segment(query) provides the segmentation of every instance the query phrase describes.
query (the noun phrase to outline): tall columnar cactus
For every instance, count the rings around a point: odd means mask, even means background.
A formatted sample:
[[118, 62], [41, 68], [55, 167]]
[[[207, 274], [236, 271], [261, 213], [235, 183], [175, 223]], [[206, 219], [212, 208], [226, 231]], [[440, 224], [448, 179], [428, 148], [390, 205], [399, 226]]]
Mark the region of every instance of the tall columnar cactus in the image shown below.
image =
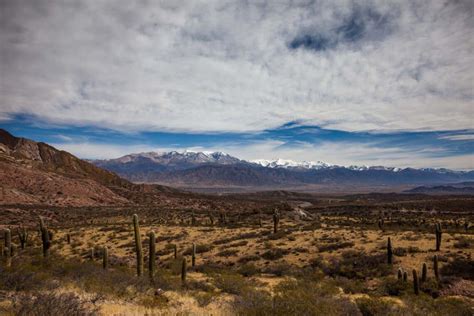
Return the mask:
[[422, 267], [422, 271], [421, 282], [426, 282], [427, 278], [427, 267], [426, 263], [423, 263]]
[[173, 247], [174, 249], [174, 259], [177, 259], [177, 245], [176, 244], [172, 245], [175, 247]]
[[51, 245], [50, 238], [50, 234], [47, 229], [42, 218], [40, 216], [40, 224], [39, 222], [41, 235], [42, 245], [43, 255], [44, 257], [48, 257], [49, 255], [49, 250]]
[[441, 224], [437, 222], [435, 231], [436, 237], [436, 251], [440, 251], [442, 235], [442, 231]]
[[156, 241], [155, 234], [153, 231], [149, 232], [149, 259], [148, 266], [150, 280], [154, 278], [156, 262]]
[[433, 267], [436, 280], [439, 280], [439, 272], [438, 257], [436, 254], [433, 259]]
[[141, 238], [139, 225], [138, 216], [139, 215], [135, 214], [134, 213], [133, 218], [134, 231], [135, 241], [136, 256], [137, 262], [137, 266], [136, 264], [137, 271], [137, 275], [140, 276], [143, 274], [143, 254]]
[[278, 226], [280, 218], [280, 217], [277, 211], [275, 210], [273, 214], [273, 222], [274, 226], [273, 228], [273, 232], [275, 235], [278, 231]]
[[392, 264], [393, 257], [393, 253], [391, 241], [390, 237], [388, 237], [387, 244], [387, 262], [388, 264]]
[[9, 267], [11, 266], [11, 257], [12, 253], [11, 250], [12, 246], [11, 239], [11, 233], [10, 229], [6, 228], [4, 234], [4, 246], [5, 246], [4, 250], [6, 258], [6, 266]]
[[182, 261], [181, 278], [183, 285], [186, 281], [187, 271], [187, 266], [186, 259], [183, 255]]
[[196, 245], [194, 242], [192, 245], [192, 267], [195, 267], [196, 255]]
[[397, 279], [401, 281], [403, 277], [403, 272], [402, 268], [399, 268], [397, 274]]
[[406, 271], [404, 271], [403, 276], [403, 281], [406, 282], [407, 282], [408, 278], [408, 275]]
[[413, 283], [414, 291], [415, 295], [418, 295], [419, 293], [419, 282], [416, 269], [413, 269], [412, 273], [413, 275]]
[[18, 234], [20, 242], [20, 245], [21, 249], [25, 249], [28, 239], [28, 232], [25, 227], [20, 228], [22, 229], [18, 228]]
[[105, 246], [104, 245], [102, 256], [102, 261], [103, 269], [106, 270], [108, 269], [108, 248]]

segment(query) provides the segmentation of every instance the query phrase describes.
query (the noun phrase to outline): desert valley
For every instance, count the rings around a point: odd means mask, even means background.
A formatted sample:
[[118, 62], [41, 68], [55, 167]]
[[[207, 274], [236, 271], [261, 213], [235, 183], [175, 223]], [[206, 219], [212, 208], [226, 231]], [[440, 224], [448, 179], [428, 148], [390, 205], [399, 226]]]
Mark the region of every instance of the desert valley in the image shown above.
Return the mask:
[[120, 315], [204, 314], [223, 315], [310, 315], [422, 315], [471, 315], [473, 311], [474, 287], [473, 195], [458, 194], [449, 195], [409, 193], [335, 194], [315, 194], [277, 190], [258, 191], [251, 193], [195, 193], [151, 183], [135, 184], [46, 144], [16, 137], [3, 130], [0, 135], [2, 188], [1, 194], [2, 239], [1, 308], [4, 314], [34, 315], [87, 314]]

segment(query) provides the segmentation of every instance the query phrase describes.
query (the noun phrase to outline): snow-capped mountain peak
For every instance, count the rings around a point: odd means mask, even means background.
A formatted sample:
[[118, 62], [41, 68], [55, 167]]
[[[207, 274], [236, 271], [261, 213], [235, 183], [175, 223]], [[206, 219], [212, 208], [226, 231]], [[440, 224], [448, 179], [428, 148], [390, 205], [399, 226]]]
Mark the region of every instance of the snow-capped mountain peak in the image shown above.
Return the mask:
[[332, 165], [324, 162], [318, 161], [308, 161], [296, 162], [292, 160], [281, 159], [271, 160], [259, 159], [257, 160], [253, 160], [249, 162], [260, 165], [264, 167], [275, 168], [295, 168], [314, 169], [330, 168]]

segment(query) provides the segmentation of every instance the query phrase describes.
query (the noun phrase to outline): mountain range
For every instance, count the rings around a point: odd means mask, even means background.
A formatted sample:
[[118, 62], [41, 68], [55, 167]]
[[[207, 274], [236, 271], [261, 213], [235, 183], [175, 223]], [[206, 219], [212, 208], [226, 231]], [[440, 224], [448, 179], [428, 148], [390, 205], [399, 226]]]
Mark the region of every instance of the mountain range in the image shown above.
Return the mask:
[[280, 188], [285, 187], [300, 187], [312, 185], [343, 186], [347, 185], [382, 186], [440, 184], [474, 180], [474, 171], [456, 171], [445, 169], [422, 168], [423, 169], [376, 166], [338, 166], [319, 161], [308, 161], [298, 162], [283, 159], [246, 161], [222, 152], [200, 152], [186, 151], [182, 152], [173, 151], [159, 153], [155, 152], [132, 154], [115, 159], [90, 161], [95, 165], [114, 172], [131, 181], [138, 182], [158, 183], [167, 185], [189, 187], [224, 186]]

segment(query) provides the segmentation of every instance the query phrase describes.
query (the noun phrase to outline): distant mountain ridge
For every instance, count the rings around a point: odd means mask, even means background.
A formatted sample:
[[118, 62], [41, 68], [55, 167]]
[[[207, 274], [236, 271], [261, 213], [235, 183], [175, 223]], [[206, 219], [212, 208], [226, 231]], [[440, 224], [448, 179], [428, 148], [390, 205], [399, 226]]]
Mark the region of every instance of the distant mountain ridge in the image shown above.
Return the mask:
[[131, 154], [115, 159], [91, 161], [97, 166], [115, 172], [125, 178], [137, 182], [153, 182], [170, 185], [189, 186], [260, 186], [280, 187], [314, 184], [326, 184], [336, 185], [340, 184], [389, 185], [408, 184], [412, 185], [429, 184], [439, 184], [474, 180], [474, 171], [454, 171], [446, 169], [431, 169], [399, 168], [379, 166], [340, 166], [318, 161], [308, 161], [298, 162], [283, 159], [246, 161], [222, 152], [198, 152], [186, 151], [182, 152], [172, 151], [173, 152]]

